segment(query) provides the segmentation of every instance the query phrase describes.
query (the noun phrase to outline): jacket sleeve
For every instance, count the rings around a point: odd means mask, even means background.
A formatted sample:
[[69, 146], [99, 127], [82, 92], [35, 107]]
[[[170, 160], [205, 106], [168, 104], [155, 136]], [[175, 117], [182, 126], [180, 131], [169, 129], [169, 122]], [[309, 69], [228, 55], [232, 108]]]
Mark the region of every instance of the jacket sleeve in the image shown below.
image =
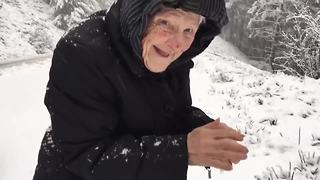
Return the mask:
[[177, 116], [179, 117], [181, 126], [183, 127], [185, 132], [187, 133], [198, 127], [202, 126], [208, 123], [213, 121], [213, 119], [211, 118], [199, 108], [192, 106], [192, 99], [190, 91], [190, 70], [193, 66], [193, 62], [191, 60], [186, 66], [178, 71], [177, 79], [175, 84], [179, 84], [177, 90], [177, 96], [180, 96], [179, 109], [178, 107]]
[[107, 179], [118, 180], [129, 180], [134, 179], [145, 180], [149, 179], [184, 180], [186, 179], [188, 165], [188, 153], [187, 148], [186, 135], [149, 136], [137, 137], [122, 131], [119, 125], [120, 121], [116, 106], [116, 95], [111, 84], [105, 77], [100, 69], [99, 63], [96, 63], [95, 56], [98, 56], [82, 43], [76, 43], [66, 39], [62, 39], [58, 44], [55, 50], [50, 71], [50, 76], [45, 99], [45, 103], [51, 116], [53, 132], [53, 138], [60, 147], [66, 168], [72, 173], [84, 180], [103, 180]]

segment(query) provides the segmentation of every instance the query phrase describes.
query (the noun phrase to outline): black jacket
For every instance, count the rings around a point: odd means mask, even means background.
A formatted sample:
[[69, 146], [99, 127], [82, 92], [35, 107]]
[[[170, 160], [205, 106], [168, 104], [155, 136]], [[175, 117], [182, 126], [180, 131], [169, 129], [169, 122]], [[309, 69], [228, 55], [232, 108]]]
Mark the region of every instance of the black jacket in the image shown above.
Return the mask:
[[191, 101], [189, 81], [189, 72], [193, 65], [191, 58], [202, 51], [210, 42], [220, 29], [218, 28], [206, 35], [206, 44], [195, 50], [176, 61], [164, 73], [152, 73], [142, 66], [139, 58], [121, 33], [120, 1], [107, 13], [104, 10], [93, 15], [79, 26], [73, 29], [59, 41], [54, 52], [45, 99], [45, 103], [51, 116], [52, 127], [47, 130], [40, 149], [34, 180], [165, 180], [185, 180], [188, 166], [187, 133], [193, 129], [212, 121], [199, 109], [191, 106]]

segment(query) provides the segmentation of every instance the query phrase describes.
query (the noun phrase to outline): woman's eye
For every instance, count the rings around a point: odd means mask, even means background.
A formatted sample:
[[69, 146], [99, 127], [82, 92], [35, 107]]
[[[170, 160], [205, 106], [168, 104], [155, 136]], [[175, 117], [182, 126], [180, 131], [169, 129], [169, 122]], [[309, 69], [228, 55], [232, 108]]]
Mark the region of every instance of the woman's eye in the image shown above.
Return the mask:
[[188, 28], [184, 30], [184, 32], [192, 34], [194, 33], [194, 30], [192, 28]]
[[169, 21], [165, 20], [159, 20], [157, 24], [160, 26], [158, 27], [160, 27], [166, 32], [173, 32], [174, 30], [174, 26], [171, 25]]
[[169, 22], [165, 20], [159, 20], [159, 25], [165, 26], [169, 26]]

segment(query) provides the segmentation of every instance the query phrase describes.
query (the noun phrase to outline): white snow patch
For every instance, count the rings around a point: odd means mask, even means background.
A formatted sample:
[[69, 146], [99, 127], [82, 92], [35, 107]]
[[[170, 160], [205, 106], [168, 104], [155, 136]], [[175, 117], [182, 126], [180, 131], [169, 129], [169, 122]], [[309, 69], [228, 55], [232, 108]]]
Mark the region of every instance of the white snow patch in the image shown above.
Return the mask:
[[129, 148], [124, 148], [120, 154], [125, 155], [125, 156], [129, 154], [128, 153], [132, 150], [127, 149]]
[[176, 140], [172, 140], [171, 144], [172, 142], [172, 145], [177, 146], [181, 145], [177, 142], [179, 141], [175, 139]]
[[161, 143], [161, 141], [158, 141], [154, 143], [154, 146], [159, 146]]

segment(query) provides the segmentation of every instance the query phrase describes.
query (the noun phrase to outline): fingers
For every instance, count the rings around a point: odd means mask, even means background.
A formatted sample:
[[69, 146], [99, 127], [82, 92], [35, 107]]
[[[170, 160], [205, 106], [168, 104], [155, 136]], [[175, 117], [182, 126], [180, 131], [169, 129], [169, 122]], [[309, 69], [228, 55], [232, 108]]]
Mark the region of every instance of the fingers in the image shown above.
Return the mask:
[[203, 128], [216, 129], [227, 129], [229, 130], [238, 132], [244, 136], [244, 135], [237, 130], [234, 129], [225, 124], [226, 123], [220, 122], [220, 118], [217, 118], [215, 121], [208, 123], [202, 127], [205, 127]]
[[228, 161], [212, 160], [211, 164], [212, 164], [213, 167], [229, 171], [233, 169], [232, 164], [232, 163]]
[[232, 163], [237, 164], [241, 161], [239, 160], [230, 160]]
[[215, 148], [220, 147], [220, 149], [228, 151], [232, 151], [236, 152], [243, 153], [247, 154], [248, 153], [248, 149], [243, 145], [242, 145], [231, 139], [227, 139], [226, 138], [217, 140], [216, 141], [215, 143], [212, 143]]
[[225, 161], [226, 160], [230, 160], [234, 163], [238, 163], [241, 160], [243, 160], [247, 158], [248, 149], [244, 146], [231, 139], [213, 139], [207, 138], [206, 140], [199, 143], [198, 146], [198, 150], [195, 151], [197, 155], [202, 155], [212, 157], [212, 158]]
[[242, 134], [239, 130], [234, 129], [230, 127], [224, 123], [221, 122], [218, 127], [218, 128], [223, 129], [228, 129], [236, 131]]
[[233, 166], [231, 162], [228, 160], [220, 160], [205, 156], [194, 156], [189, 158], [194, 159], [196, 159], [198, 163], [196, 163], [196, 164], [189, 161], [189, 164], [192, 165], [209, 166], [210, 166], [224, 170], [232, 170]]
[[207, 139], [200, 140], [199, 144], [198, 142], [199, 150], [201, 147], [203, 153], [208, 153], [213, 152], [217, 150], [226, 151], [230, 151], [248, 154], [248, 149], [243, 145], [232, 139], [226, 138], [219, 139], [209, 138], [205, 138]]
[[203, 127], [208, 128], [218, 128], [220, 123], [220, 118], [216, 119], [216, 120], [211, 122], [204, 125]]
[[248, 153], [248, 149], [244, 146], [236, 142], [243, 140], [243, 135], [237, 131], [225, 129], [213, 129], [199, 128], [195, 130], [188, 134], [188, 148], [190, 153], [202, 153], [206, 154], [214, 152], [218, 150], [232, 151], [242, 153]]
[[224, 151], [224, 153], [223, 151], [224, 156], [217, 157], [218, 160], [227, 161], [231, 161], [231, 162], [236, 164], [240, 162], [242, 160], [248, 159], [247, 158], [247, 154], [241, 153]]
[[208, 137], [210, 137], [215, 139], [228, 138], [238, 141], [242, 141], [244, 137], [244, 135], [239, 132], [232, 129], [206, 129], [208, 134], [207, 138]]
[[209, 157], [211, 157], [215, 159], [224, 161], [229, 160], [234, 163], [238, 163], [241, 160], [243, 160], [247, 158], [247, 154], [246, 153], [242, 153], [230, 151], [218, 150], [216, 150], [209, 153], [205, 154], [202, 155], [205, 155]]
[[219, 117], [217, 120], [195, 129], [188, 134], [187, 142], [189, 157], [189, 162], [195, 165], [201, 165], [212, 166], [220, 169], [227, 170], [232, 170], [232, 164], [236, 164], [243, 160], [247, 158], [248, 149], [243, 145], [239, 144], [238, 141], [243, 141], [244, 135], [232, 128], [223, 123], [221, 123]]

